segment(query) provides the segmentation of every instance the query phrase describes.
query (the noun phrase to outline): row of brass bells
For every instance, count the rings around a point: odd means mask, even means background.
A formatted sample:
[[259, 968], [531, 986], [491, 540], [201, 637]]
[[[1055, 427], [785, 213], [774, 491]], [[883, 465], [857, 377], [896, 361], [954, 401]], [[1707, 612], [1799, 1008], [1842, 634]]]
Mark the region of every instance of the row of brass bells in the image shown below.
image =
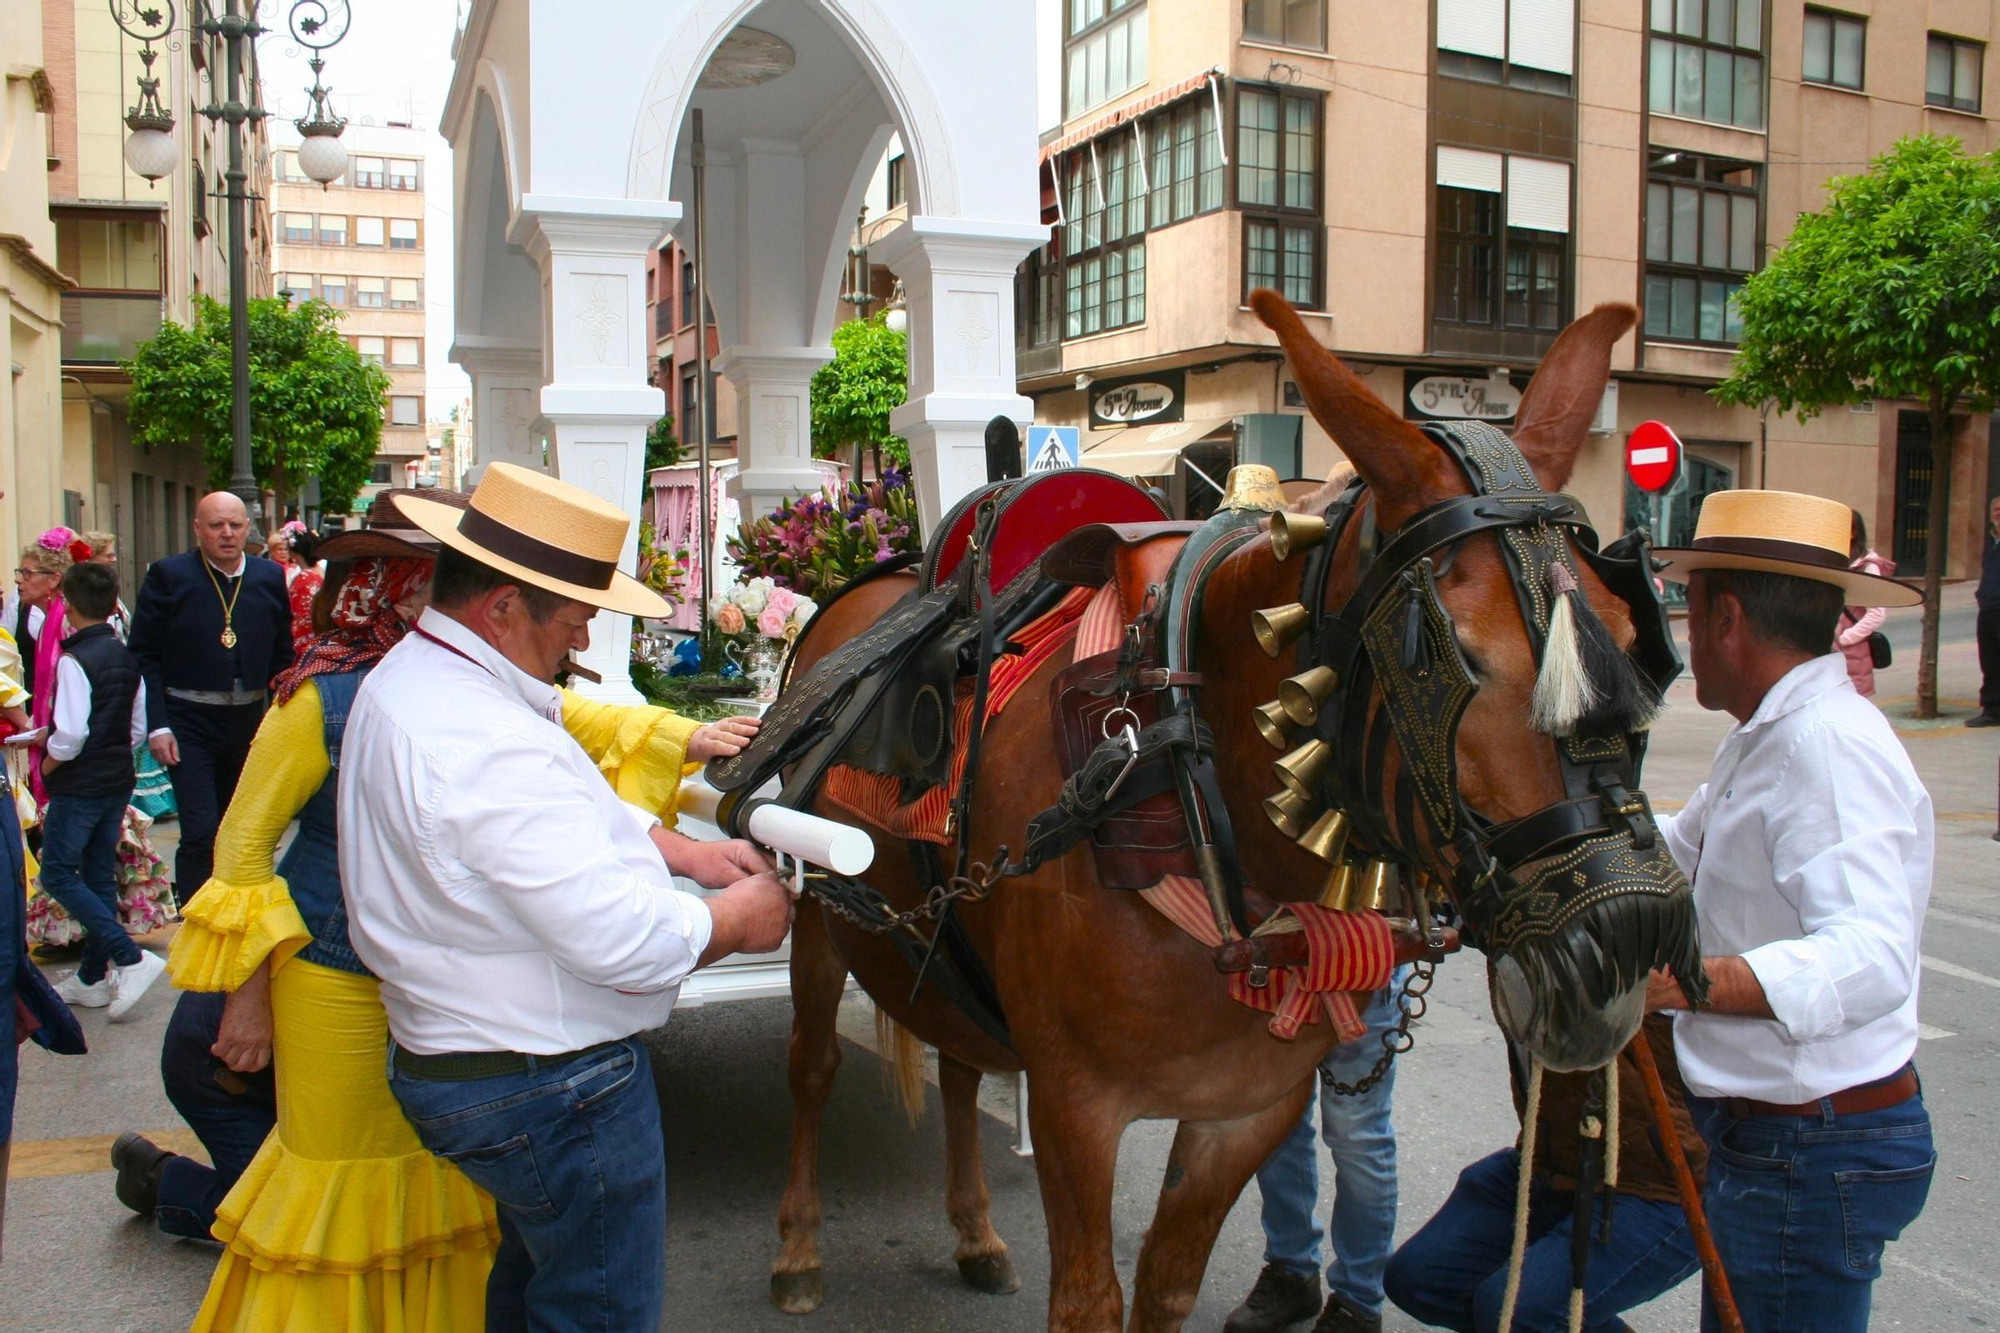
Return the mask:
[[1286, 836], [1295, 840], [1300, 838], [1313, 805], [1311, 798], [1295, 791], [1288, 789], [1265, 799], [1264, 808], [1268, 819]]
[[1273, 762], [1273, 772], [1286, 787], [1303, 797], [1312, 797], [1327, 767], [1332, 762], [1333, 752], [1324, 741], [1315, 738]]
[[1280, 683], [1278, 701], [1286, 715], [1298, 726], [1308, 727], [1316, 724], [1320, 710], [1339, 687], [1339, 674], [1332, 668], [1321, 665], [1287, 678]]
[[1293, 722], [1279, 701], [1272, 701], [1258, 706], [1254, 711], [1257, 729], [1267, 743], [1275, 749], [1284, 750], [1290, 745]]
[[1268, 656], [1275, 659], [1284, 648], [1298, 638], [1310, 626], [1310, 613], [1302, 603], [1295, 602], [1284, 606], [1257, 610], [1252, 613], [1252, 628], [1258, 644]]
[[1288, 560], [1293, 554], [1305, 551], [1325, 541], [1330, 530], [1325, 517], [1285, 512], [1274, 514], [1270, 524], [1270, 538], [1274, 555], [1281, 561]]
[[1337, 911], [1371, 910], [1385, 912], [1395, 905], [1398, 885], [1397, 869], [1393, 862], [1371, 857], [1366, 863], [1343, 860], [1331, 872], [1318, 900], [1320, 906]]

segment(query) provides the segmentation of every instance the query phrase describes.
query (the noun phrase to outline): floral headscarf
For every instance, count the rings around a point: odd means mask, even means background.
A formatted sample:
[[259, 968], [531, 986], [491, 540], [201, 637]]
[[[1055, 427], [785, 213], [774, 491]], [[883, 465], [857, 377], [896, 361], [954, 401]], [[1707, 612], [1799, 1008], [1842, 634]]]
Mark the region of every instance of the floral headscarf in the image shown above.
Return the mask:
[[272, 682], [280, 705], [286, 704], [306, 680], [318, 675], [351, 673], [373, 665], [407, 634], [409, 625], [395, 608], [428, 587], [434, 570], [434, 560], [417, 558], [370, 558], [358, 559], [335, 594], [330, 613], [333, 628], [313, 638], [297, 661]]

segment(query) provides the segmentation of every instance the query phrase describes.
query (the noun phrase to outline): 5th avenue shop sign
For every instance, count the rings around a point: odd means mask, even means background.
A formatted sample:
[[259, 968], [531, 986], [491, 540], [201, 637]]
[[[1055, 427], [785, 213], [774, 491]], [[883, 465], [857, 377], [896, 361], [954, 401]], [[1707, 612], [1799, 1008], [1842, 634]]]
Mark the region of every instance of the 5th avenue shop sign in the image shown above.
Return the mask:
[[1440, 375], [1413, 370], [1405, 370], [1406, 399], [1412, 416], [1420, 420], [1480, 420], [1499, 423], [1511, 422], [1517, 413], [1522, 393], [1506, 378]]
[[1101, 382], [1089, 390], [1090, 423], [1095, 428], [1178, 422], [1184, 419], [1185, 371], [1167, 371], [1140, 378]]

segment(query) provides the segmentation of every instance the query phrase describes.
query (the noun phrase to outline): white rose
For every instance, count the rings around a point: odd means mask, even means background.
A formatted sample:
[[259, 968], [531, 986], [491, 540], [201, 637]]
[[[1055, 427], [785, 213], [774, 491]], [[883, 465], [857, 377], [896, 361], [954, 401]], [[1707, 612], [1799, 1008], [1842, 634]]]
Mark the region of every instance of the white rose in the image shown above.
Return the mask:
[[801, 597], [798, 602], [792, 614], [792, 621], [802, 627], [811, 619], [817, 608], [815, 603], [810, 599]]
[[756, 586], [764, 580], [754, 580], [742, 587], [740, 596], [735, 599], [747, 616], [754, 619], [762, 611], [767, 599], [766, 589]]

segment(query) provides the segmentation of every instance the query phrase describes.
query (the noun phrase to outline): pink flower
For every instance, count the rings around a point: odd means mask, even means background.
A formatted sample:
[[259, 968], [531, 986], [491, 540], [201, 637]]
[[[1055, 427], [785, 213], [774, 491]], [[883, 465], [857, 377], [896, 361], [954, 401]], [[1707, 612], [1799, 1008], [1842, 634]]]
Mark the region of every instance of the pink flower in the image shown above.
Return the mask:
[[767, 602], [767, 609], [774, 607], [779, 610], [781, 618], [789, 618], [799, 599], [796, 593], [787, 588], [780, 586], [773, 591]]
[[746, 627], [746, 620], [742, 609], [731, 601], [718, 603], [713, 616], [717, 629], [723, 633], [731, 635], [741, 633]]
[[768, 637], [782, 637], [789, 613], [779, 611], [774, 598], [768, 601], [757, 617], [757, 626], [760, 633]]

